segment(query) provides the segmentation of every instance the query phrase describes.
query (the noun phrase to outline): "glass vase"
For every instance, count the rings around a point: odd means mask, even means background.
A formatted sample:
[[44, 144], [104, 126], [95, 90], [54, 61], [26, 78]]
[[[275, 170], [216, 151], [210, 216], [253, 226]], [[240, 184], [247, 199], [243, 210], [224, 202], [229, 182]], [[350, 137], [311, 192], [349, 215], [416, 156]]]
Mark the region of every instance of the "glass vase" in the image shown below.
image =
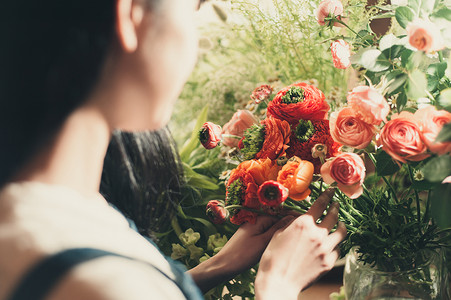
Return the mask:
[[449, 300], [449, 281], [444, 256], [440, 253], [433, 251], [428, 251], [425, 260], [414, 268], [404, 271], [391, 272], [381, 271], [373, 267], [358, 260], [358, 253], [354, 250], [347, 254], [344, 272], [344, 281], [345, 295], [347, 300], [389, 300], [412, 299], [431, 300], [435, 299], [440, 300]]

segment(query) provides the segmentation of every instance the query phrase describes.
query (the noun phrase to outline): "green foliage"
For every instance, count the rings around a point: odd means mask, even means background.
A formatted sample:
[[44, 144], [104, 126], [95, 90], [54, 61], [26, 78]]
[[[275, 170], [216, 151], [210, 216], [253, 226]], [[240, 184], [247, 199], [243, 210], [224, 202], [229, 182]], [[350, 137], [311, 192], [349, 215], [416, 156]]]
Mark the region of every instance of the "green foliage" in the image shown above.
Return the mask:
[[422, 170], [426, 179], [432, 182], [441, 182], [443, 179], [451, 174], [451, 155], [443, 155], [441, 156], [435, 157], [429, 160], [424, 166]]
[[445, 228], [451, 228], [451, 219], [448, 212], [451, 212], [451, 202], [449, 196], [451, 193], [451, 184], [449, 183], [440, 185], [437, 189], [432, 192], [431, 203], [431, 212], [435, 220], [440, 227]]
[[255, 157], [255, 156], [261, 149], [265, 140], [265, 125], [254, 124], [244, 133], [243, 148], [241, 151], [245, 160], [251, 159]]
[[394, 161], [385, 151], [381, 150], [376, 154], [375, 160], [376, 158], [376, 171], [378, 176], [384, 176], [391, 175], [397, 172], [400, 168], [400, 166], [396, 163]]

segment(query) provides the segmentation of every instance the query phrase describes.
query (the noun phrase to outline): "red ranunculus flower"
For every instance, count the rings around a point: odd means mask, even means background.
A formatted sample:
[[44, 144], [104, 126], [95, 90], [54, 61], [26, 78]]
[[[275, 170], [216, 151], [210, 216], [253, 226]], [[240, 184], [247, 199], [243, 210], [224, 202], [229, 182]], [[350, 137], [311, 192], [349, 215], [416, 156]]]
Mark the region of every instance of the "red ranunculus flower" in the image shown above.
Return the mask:
[[215, 124], [211, 122], [207, 122], [205, 123], [204, 123], [199, 132], [199, 139], [202, 145], [207, 149], [212, 149], [214, 148], [220, 143], [221, 139], [221, 134], [222, 130], [220, 126]]
[[330, 133], [329, 122], [328, 120], [312, 120], [306, 121], [302, 120], [296, 125], [292, 125], [292, 133], [290, 139], [289, 147], [286, 152], [288, 157], [296, 156], [302, 159], [312, 162], [315, 168], [315, 173], [319, 173], [321, 165], [321, 161], [319, 157], [314, 158], [312, 155], [312, 149], [318, 144], [322, 144], [326, 146], [327, 150], [326, 158], [335, 157], [339, 152], [341, 145], [334, 141]]
[[307, 120], [321, 120], [326, 118], [329, 106], [325, 100], [325, 94], [314, 86], [303, 83], [295, 83], [279, 91], [271, 102], [269, 102], [267, 110], [267, 115], [278, 119], [287, 121], [290, 125], [298, 122], [302, 119]]
[[251, 159], [253, 158], [258, 159], [269, 158], [273, 160], [277, 159], [279, 157], [284, 155], [287, 148], [291, 133], [290, 125], [285, 121], [270, 117], [262, 121], [261, 120], [261, 125], [253, 127], [245, 133], [245, 137], [239, 144], [239, 148], [241, 149], [245, 159]]
[[221, 224], [225, 222], [228, 218], [229, 217], [229, 213], [227, 209], [225, 207], [223, 202], [216, 200], [213, 200], [209, 201], [206, 207], [206, 213], [207, 215], [213, 223], [217, 224]]
[[278, 182], [272, 180], [268, 180], [263, 183], [259, 188], [257, 194], [258, 192], [258, 197], [261, 203], [268, 206], [272, 207], [276, 207], [285, 201], [288, 197], [288, 189]]

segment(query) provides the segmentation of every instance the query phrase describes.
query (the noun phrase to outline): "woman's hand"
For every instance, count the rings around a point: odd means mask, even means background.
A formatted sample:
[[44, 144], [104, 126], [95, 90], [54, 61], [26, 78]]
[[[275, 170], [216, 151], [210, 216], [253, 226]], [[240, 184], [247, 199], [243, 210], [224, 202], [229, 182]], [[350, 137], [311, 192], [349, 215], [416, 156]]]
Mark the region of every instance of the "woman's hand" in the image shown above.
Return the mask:
[[267, 216], [259, 216], [254, 224], [246, 223], [241, 226], [221, 250], [216, 255], [192, 269], [189, 272], [200, 289], [205, 292], [219, 284], [232, 278], [255, 265], [259, 261], [261, 256], [272, 237], [275, 232], [290, 223], [294, 218], [292, 215], [279, 220], [273, 217]]
[[276, 232], [262, 256], [255, 284], [257, 299], [297, 299], [299, 293], [319, 276], [332, 268], [339, 255], [337, 245], [346, 237], [346, 227], [340, 222], [335, 232], [329, 233], [338, 221], [338, 203], [333, 203], [330, 207], [327, 214], [321, 223], [317, 224], [316, 220], [322, 215], [333, 195], [333, 190], [326, 190], [315, 202], [306, 214], [296, 218], [287, 226]]

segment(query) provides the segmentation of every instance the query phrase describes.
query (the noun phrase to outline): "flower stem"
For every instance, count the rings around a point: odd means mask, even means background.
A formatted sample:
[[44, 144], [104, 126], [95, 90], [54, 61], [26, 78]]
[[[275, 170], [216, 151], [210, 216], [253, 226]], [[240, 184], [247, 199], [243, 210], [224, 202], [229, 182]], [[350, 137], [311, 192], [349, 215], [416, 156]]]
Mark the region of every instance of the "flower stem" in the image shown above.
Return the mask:
[[177, 217], [173, 217], [171, 221], [171, 225], [177, 236], [177, 237], [181, 235], [183, 232], [177, 220]]
[[231, 138], [238, 139], [242, 139], [242, 137], [236, 135], [228, 134], [222, 134], [221, 136], [224, 138]]
[[[396, 193], [393, 187], [387, 178], [384, 177], [386, 176], [381, 176], [384, 181], [389, 188], [391, 192], [396, 203], [399, 203]], [[373, 162], [374, 166], [376, 166], [376, 160], [373, 154], [371, 153], [367, 153], [372, 162]]]
[[[418, 222], [420, 225], [421, 221], [421, 216], [420, 201], [418, 193], [416, 189], [414, 189], [416, 203], [417, 209], [417, 216]], [[412, 185], [414, 182], [413, 172], [412, 169], [410, 165], [406, 165], [408, 166], [408, 168], [409, 175]]]

